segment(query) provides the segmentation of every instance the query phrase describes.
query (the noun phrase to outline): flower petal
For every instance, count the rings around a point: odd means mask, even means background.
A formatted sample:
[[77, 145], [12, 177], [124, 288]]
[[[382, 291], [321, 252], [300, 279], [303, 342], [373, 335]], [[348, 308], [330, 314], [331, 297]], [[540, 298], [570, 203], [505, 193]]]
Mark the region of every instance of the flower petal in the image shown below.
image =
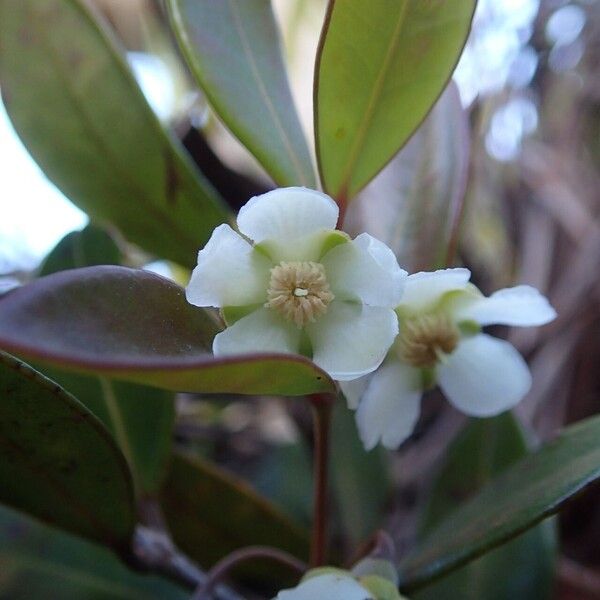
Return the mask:
[[457, 408], [466, 414], [479, 417], [493, 416], [513, 407], [526, 395], [531, 385], [531, 375], [528, 367], [521, 355], [510, 343], [485, 334], [479, 334], [473, 337], [462, 340], [455, 351], [447, 357], [447, 362], [438, 366], [438, 382], [451, 403]]
[[306, 330], [313, 346], [313, 361], [330, 374], [332, 378], [344, 381], [355, 379], [373, 371], [380, 365], [398, 333], [398, 323], [396, 315], [392, 309], [340, 302], [335, 300], [328, 306], [328, 312], [315, 322], [307, 325]]
[[325, 268], [328, 281], [334, 294], [342, 300], [358, 299], [368, 305], [395, 308], [400, 302], [408, 274], [400, 267], [394, 254], [386, 245], [369, 235], [365, 233], [360, 235], [352, 242], [336, 246], [323, 257], [321, 261]]
[[281, 353], [297, 353], [300, 345], [301, 330], [279, 316], [275, 311], [263, 307], [244, 317], [217, 335], [213, 342], [213, 353], [217, 356], [237, 354], [270, 352]]
[[266, 298], [269, 281], [269, 270], [271, 265], [267, 258], [254, 251], [251, 245], [233, 230], [229, 225], [224, 224], [217, 227], [206, 245], [198, 254], [198, 264], [193, 271], [190, 281], [186, 288], [186, 297], [189, 303], [198, 306], [242, 306], [264, 302]]
[[266, 240], [272, 240], [285, 244], [297, 238], [303, 237], [324, 229], [335, 229], [339, 212], [338, 207], [330, 197], [320, 192], [302, 187], [280, 188], [252, 198], [240, 209], [237, 220], [239, 230], [256, 243]]
[[422, 384], [420, 371], [391, 358], [386, 361], [372, 376], [359, 405], [356, 415], [356, 419], [361, 439], [366, 449], [370, 450], [376, 446], [380, 440], [386, 448], [395, 449], [410, 436], [420, 415], [420, 401], [422, 394]]
[[553, 320], [556, 316], [556, 312], [545, 297], [537, 289], [526, 285], [522, 285], [504, 289], [494, 292], [490, 297], [469, 297], [457, 305], [455, 314], [458, 320], [472, 320], [483, 326], [494, 324], [517, 326], [534, 326], [543, 325]]
[[350, 576], [346, 577], [338, 574], [331, 573], [329, 574], [317, 575], [306, 580], [301, 583], [296, 588], [279, 592], [275, 600], [373, 600], [373, 596], [362, 586]]
[[358, 409], [359, 403], [365, 392], [374, 374], [372, 373], [369, 375], [348, 381], [344, 381], [340, 382], [340, 387], [346, 399], [347, 405], [349, 409], [354, 410]]
[[450, 291], [463, 289], [467, 287], [471, 273], [467, 268], [453, 268], [451, 269], [445, 269], [432, 272], [421, 272], [409, 275], [406, 280], [405, 290], [401, 300], [400, 306], [408, 308], [411, 311], [421, 311], [436, 303], [442, 295]]

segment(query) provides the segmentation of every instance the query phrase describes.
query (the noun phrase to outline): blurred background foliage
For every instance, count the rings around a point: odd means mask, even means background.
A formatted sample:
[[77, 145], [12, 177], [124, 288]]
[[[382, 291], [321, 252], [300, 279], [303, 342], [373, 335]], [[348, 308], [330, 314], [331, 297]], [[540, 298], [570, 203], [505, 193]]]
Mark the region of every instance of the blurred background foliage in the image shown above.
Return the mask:
[[[562, 426], [600, 412], [600, 287], [598, 283], [600, 253], [600, 3], [594, 0], [480, 0], [469, 42], [450, 86], [412, 139], [351, 206], [346, 226], [353, 234], [365, 230], [389, 243], [409, 271], [452, 263], [468, 265], [483, 292], [518, 283], [533, 284], [550, 298], [560, 317], [546, 329], [510, 331], [509, 338], [527, 358], [533, 373], [534, 387], [516, 411], [533, 447], [551, 436]], [[393, 532], [401, 553], [411, 546], [425, 525], [417, 509], [426, 503], [437, 475], [451, 477], [449, 445], [468, 454], [469, 436], [487, 435], [475, 430], [453, 442], [466, 420], [435, 393], [428, 394], [416, 434], [396, 453], [361, 451], [350, 412], [337, 405], [334, 426], [332, 483], [335, 546], [342, 557], [383, 523]], [[269, 398], [216, 398], [178, 395], [174, 423], [167, 414], [162, 427], [172, 431], [179, 449], [215, 462], [268, 497], [302, 527], [309, 525], [311, 500], [310, 414], [300, 403]], [[94, 0], [126, 47], [130, 64], [157, 116], [181, 138], [193, 159], [234, 210], [252, 195], [273, 187], [264, 171], [215, 116], [183, 66], [159, 0]], [[183, 268], [155, 258], [127, 243], [109, 226], [107, 232], [120, 248], [97, 260], [85, 250], [84, 241], [60, 245], [49, 260], [42, 261], [61, 237], [88, 221], [42, 175], [20, 146], [3, 111], [0, 115], [0, 289], [61, 268], [106, 262], [143, 266], [184, 283], [189, 275]], [[532, 589], [550, 588], [559, 600], [600, 598], [600, 486], [595, 485], [569, 505], [557, 521], [557, 542], [551, 523], [527, 535], [545, 536], [549, 564], [556, 558], [556, 581], [543, 559], [530, 568], [545, 581]], [[274, 5], [284, 36], [293, 92], [305, 132], [312, 129], [312, 81], [315, 52], [325, 9], [324, 0], [274, 0]], [[59, 573], [63, 564], [78, 564], [83, 553], [69, 537], [49, 537], [44, 528], [3, 508], [0, 517], [0, 598], [17, 598], [11, 574], [19, 560], [19, 544], [32, 543], [46, 569]], [[467, 476], [471, 492], [514, 459], [499, 446]], [[519, 548], [471, 570], [468, 582], [485, 581], [487, 569], [511, 572]], [[121, 581], [125, 590], [129, 577], [113, 559], [97, 558], [106, 568], [90, 586], [102, 586], [102, 578]], [[172, 510], [170, 526], [185, 546], [186, 527]], [[519, 435], [510, 424], [498, 424], [502, 435]], [[292, 548], [305, 543], [302, 533], [288, 540]], [[531, 539], [515, 541], [527, 555]], [[140, 473], [155, 486], [157, 474]], [[460, 573], [449, 585], [460, 591]], [[194, 555], [205, 564], [218, 558]], [[73, 597], [89, 597], [76, 587]], [[192, 468], [176, 461], [174, 469]], [[152, 459], [162, 465], [163, 455]]]

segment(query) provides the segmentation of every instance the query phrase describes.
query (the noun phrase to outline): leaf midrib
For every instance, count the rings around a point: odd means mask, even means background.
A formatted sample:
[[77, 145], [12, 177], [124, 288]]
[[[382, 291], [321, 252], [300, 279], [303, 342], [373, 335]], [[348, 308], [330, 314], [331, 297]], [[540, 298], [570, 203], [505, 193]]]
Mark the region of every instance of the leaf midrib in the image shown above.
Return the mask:
[[256, 63], [250, 46], [246, 37], [236, 5], [231, 0], [227, 0], [228, 7], [232, 16], [234, 25], [239, 38], [253, 77], [256, 81], [258, 90], [264, 101], [267, 109], [276, 127], [277, 132], [282, 142], [294, 169], [299, 182], [304, 185], [308, 185], [298, 158], [293, 150], [293, 146], [287, 135], [269, 95]]
[[397, 48], [400, 38], [399, 33], [405, 21], [409, 1], [405, 0], [398, 14], [398, 19], [393, 31], [390, 43], [386, 51], [381, 69], [376, 79], [367, 103], [363, 120], [358, 129], [344, 170], [341, 179], [338, 191], [348, 189], [350, 177], [352, 172], [364, 146], [368, 128], [373, 119], [375, 112], [375, 105], [381, 96], [386, 77], [389, 71], [393, 56]]

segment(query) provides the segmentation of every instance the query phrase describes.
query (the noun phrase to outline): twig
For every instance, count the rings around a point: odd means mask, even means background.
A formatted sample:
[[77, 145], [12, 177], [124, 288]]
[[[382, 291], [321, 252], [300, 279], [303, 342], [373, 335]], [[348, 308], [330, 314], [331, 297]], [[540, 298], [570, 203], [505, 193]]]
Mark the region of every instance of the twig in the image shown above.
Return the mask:
[[191, 600], [208, 600], [215, 585], [223, 579], [229, 572], [233, 568], [243, 562], [254, 559], [260, 558], [275, 561], [283, 564], [298, 572], [301, 575], [305, 573], [308, 568], [306, 564], [288, 553], [275, 548], [259, 546], [250, 546], [233, 552], [220, 561], [206, 574], [204, 582], [199, 585]]
[[[207, 574], [198, 567], [187, 557], [178, 550], [168, 536], [163, 532], [139, 525], [136, 530], [132, 545], [132, 555], [124, 558], [130, 565], [138, 570], [159, 574], [173, 581], [190, 589], [194, 589], [206, 583], [208, 579]], [[215, 600], [242, 600], [241, 596], [223, 586], [219, 586], [214, 593]]]

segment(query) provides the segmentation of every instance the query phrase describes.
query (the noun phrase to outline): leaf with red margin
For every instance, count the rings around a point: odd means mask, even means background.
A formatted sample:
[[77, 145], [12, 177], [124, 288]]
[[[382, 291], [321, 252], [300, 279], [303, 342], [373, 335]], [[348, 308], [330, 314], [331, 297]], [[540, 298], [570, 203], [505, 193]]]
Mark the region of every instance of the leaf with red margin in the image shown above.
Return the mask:
[[10, 292], [0, 299], [0, 348], [26, 358], [85, 373], [92, 373], [177, 391], [292, 396], [316, 393], [334, 393], [337, 387], [330, 377], [306, 358], [294, 355], [258, 354], [215, 358], [210, 353], [212, 338], [220, 330], [211, 314], [187, 303], [183, 289], [171, 281], [146, 271], [113, 266], [98, 266], [56, 273]]

